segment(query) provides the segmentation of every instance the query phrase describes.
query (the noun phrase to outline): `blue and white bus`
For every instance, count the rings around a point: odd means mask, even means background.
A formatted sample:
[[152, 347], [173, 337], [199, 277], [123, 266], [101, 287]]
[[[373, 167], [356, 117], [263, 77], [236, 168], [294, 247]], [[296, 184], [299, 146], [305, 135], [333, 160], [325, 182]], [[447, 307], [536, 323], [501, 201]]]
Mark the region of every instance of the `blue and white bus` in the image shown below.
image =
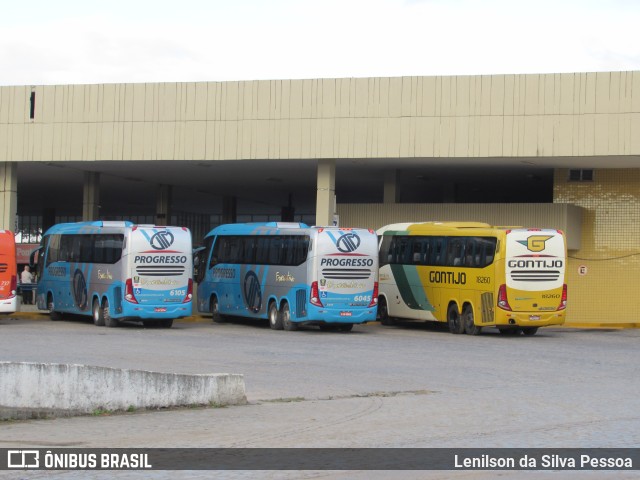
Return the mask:
[[136, 225], [130, 222], [94, 221], [54, 225], [44, 233], [40, 248], [31, 255], [38, 253], [38, 271], [40, 275], [37, 286], [37, 307], [49, 311], [52, 320], [58, 320], [66, 313], [92, 316], [96, 325], [114, 327], [123, 319], [141, 321], [147, 326], [171, 327], [174, 319], [192, 315], [193, 272], [191, 232], [186, 228], [148, 225]]
[[220, 322], [227, 315], [268, 319], [272, 329], [296, 330], [300, 324], [317, 325], [323, 329], [336, 328], [343, 331], [350, 331], [354, 325], [376, 320], [378, 289], [377, 277], [378, 271], [377, 236], [373, 230], [332, 227], [309, 227], [303, 223], [265, 223], [229, 224], [217, 227], [206, 235], [204, 247], [196, 253], [198, 268], [196, 279], [198, 283], [197, 298], [198, 311], [211, 313], [215, 322]]

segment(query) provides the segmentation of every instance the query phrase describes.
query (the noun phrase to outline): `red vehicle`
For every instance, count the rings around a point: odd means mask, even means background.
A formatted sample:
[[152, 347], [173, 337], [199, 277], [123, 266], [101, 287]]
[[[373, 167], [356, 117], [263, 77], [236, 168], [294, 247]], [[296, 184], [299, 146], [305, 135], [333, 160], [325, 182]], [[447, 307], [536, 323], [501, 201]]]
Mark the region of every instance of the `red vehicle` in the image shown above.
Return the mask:
[[17, 287], [17, 274], [16, 251], [14, 233], [7, 230], [0, 230], [0, 313], [12, 313], [17, 311], [18, 304]]

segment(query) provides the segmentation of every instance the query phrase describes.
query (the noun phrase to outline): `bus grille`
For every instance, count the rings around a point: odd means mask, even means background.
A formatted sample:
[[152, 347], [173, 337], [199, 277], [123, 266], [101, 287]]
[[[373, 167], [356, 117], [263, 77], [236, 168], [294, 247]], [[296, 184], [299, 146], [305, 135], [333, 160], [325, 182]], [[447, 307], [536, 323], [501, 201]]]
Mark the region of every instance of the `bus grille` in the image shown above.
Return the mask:
[[534, 281], [532, 282], [556, 281], [560, 278], [560, 271], [556, 270], [514, 270], [510, 272], [511, 279], [514, 281]]
[[185, 270], [185, 266], [181, 265], [172, 266], [166, 265], [153, 266], [151, 265], [144, 265], [140, 266], [136, 266], [136, 271], [137, 275], [146, 276], [179, 276], [184, 274]]
[[5, 273], [8, 269], [8, 264], [4, 263], [0, 263], [0, 273]]
[[305, 317], [307, 316], [306, 305], [306, 290], [296, 290], [296, 314], [297, 318]]
[[489, 292], [481, 294], [482, 316], [481, 323], [494, 323], [493, 297], [493, 293]]
[[322, 270], [322, 274], [324, 278], [331, 279], [349, 280], [362, 279], [366, 279], [370, 278], [371, 274], [371, 269], [360, 269], [338, 268], [326, 268]]

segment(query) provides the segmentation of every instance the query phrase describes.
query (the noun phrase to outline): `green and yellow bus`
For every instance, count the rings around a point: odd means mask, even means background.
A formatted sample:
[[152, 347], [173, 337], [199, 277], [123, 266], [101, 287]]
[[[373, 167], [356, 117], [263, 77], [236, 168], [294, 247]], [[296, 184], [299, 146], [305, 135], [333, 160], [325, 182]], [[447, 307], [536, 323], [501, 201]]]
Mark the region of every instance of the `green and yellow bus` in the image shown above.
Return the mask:
[[539, 327], [564, 324], [567, 300], [567, 287], [565, 282], [566, 252], [565, 236], [561, 230], [506, 227], [495, 227], [485, 223], [469, 222], [424, 222], [391, 224], [379, 229], [379, 293], [378, 318], [385, 325], [393, 324], [395, 319], [446, 322], [452, 333], [478, 335], [483, 327], [497, 327], [501, 333], [534, 335]]

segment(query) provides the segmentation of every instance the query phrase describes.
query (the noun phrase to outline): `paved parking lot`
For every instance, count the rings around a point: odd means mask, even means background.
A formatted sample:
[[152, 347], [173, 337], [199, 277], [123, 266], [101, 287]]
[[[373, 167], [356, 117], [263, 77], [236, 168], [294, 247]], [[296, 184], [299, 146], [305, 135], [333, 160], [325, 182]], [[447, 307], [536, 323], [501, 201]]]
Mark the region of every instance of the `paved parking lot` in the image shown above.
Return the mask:
[[[208, 320], [176, 323], [172, 329], [147, 329], [134, 324], [114, 329], [96, 327], [83, 320], [52, 322], [45, 316], [29, 319], [0, 318], [0, 360], [74, 363], [186, 373], [244, 373], [249, 405], [217, 409], [187, 409], [8, 423], [2, 426], [1, 445], [7, 447], [293, 447], [638, 447], [640, 443], [639, 382], [638, 330], [611, 330], [543, 329], [534, 337], [509, 337], [490, 330], [479, 336], [453, 335], [429, 324], [386, 327], [376, 324], [355, 327], [352, 333], [324, 332], [314, 329], [295, 332], [271, 331], [265, 322], [213, 324]], [[404, 472], [397, 478], [424, 478], [423, 474]], [[488, 472], [474, 472], [471, 478], [494, 478]], [[431, 472], [432, 478], [449, 478], [450, 474]], [[616, 478], [633, 478], [621, 472], [608, 472]], [[242, 472], [226, 472], [229, 477], [242, 477]], [[531, 479], [550, 473], [530, 472]], [[316, 475], [333, 478], [327, 471]], [[164, 478], [162, 472], [155, 472], [156, 478]]]

